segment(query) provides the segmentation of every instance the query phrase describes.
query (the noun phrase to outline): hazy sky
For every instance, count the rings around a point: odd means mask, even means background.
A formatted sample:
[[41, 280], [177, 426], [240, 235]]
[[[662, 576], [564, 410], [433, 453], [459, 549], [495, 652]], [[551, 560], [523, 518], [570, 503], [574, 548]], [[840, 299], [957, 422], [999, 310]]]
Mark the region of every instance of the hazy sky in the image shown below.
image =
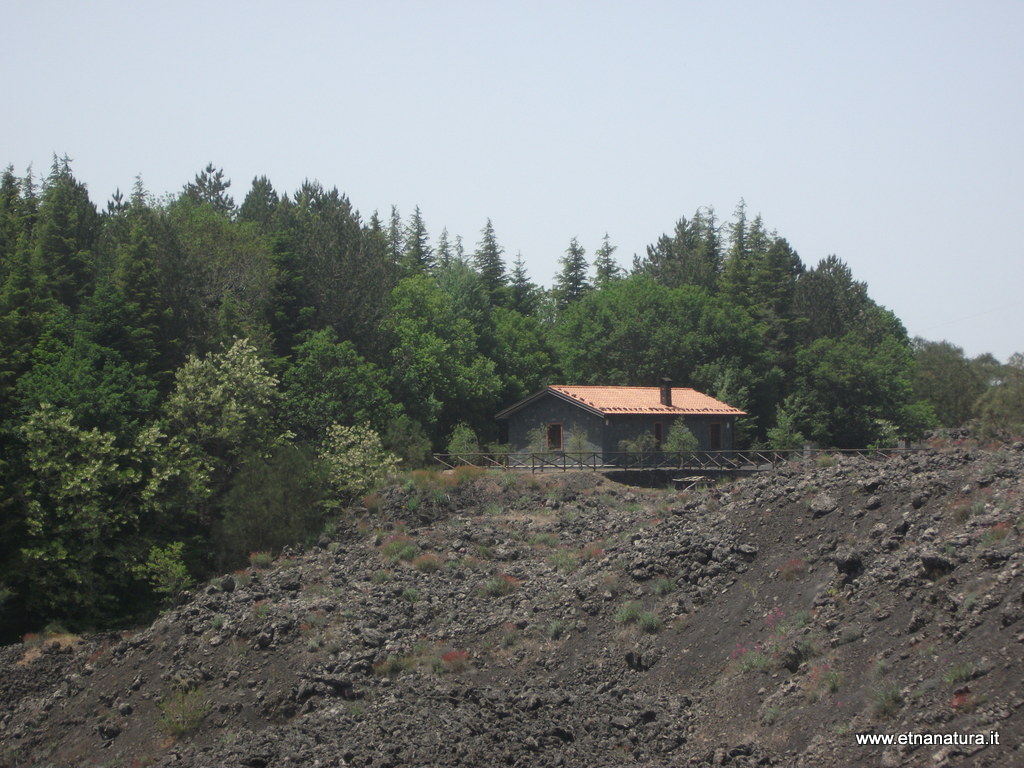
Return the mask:
[[117, 187], [127, 192], [138, 174], [153, 194], [176, 192], [210, 160], [233, 180], [231, 191], [240, 204], [255, 175], [267, 175], [279, 192], [292, 192], [308, 177], [342, 190], [365, 217], [396, 205], [405, 217], [419, 204], [432, 239], [445, 227], [473, 249], [489, 216], [509, 262], [521, 251], [533, 280], [548, 285], [572, 236], [592, 254], [607, 231], [623, 265], [699, 207], [712, 206], [726, 219], [741, 199], [793, 245], [809, 267], [833, 252], [847, 263], [875, 300], [896, 312], [912, 335], [951, 340], [972, 356], [988, 351], [1003, 359], [1024, 347], [1024, 7], [1020, 0], [956, 2], [727, 2], [503, 2], [225, 2], [0, 1], [3, 118], [0, 122], [0, 163], [45, 174], [55, 153], [73, 158], [73, 170], [102, 208]]

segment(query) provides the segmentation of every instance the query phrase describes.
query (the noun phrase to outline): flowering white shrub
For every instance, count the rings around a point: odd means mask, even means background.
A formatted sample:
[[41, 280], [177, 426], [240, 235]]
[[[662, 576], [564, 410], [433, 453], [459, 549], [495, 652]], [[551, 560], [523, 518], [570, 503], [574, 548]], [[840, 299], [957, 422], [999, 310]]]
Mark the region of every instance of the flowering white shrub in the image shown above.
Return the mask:
[[371, 429], [361, 426], [343, 426], [334, 424], [329, 427], [319, 456], [328, 469], [328, 482], [339, 503], [346, 503], [370, 492], [391, 472], [398, 466], [398, 457], [384, 449], [379, 435]]

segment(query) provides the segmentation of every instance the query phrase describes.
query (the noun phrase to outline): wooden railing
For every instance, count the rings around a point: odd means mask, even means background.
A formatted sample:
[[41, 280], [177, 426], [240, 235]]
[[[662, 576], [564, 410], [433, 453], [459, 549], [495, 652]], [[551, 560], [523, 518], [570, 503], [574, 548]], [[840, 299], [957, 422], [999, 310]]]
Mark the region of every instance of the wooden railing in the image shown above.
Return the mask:
[[870, 458], [887, 458], [921, 449], [906, 448], [902, 449], [802, 449], [781, 451], [737, 450], [726, 451], [578, 452], [526, 452], [434, 454], [434, 460], [449, 470], [461, 466], [472, 466], [536, 472], [588, 470], [593, 471], [621, 471], [658, 469], [694, 472], [748, 472], [769, 470], [780, 464], [810, 460], [814, 460], [823, 455], [852, 455]]

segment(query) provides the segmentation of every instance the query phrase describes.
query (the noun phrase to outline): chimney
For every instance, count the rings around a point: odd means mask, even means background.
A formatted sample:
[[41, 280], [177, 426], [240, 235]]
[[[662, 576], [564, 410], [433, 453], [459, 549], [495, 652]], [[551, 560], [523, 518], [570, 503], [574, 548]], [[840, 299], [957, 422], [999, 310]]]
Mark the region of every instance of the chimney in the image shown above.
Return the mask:
[[672, 407], [672, 379], [665, 377], [663, 377], [660, 382], [660, 401], [662, 405]]

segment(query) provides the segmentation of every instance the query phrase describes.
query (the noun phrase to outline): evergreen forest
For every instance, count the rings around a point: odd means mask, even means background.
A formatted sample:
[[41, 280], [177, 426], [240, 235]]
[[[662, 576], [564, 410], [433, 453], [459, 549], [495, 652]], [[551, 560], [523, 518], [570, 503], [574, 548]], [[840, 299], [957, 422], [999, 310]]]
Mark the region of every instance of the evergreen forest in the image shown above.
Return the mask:
[[954, 344], [910, 338], [897, 316], [871, 299], [867, 288], [836, 255], [807, 265], [783, 237], [740, 203], [726, 220], [707, 207], [682, 218], [624, 266], [609, 235], [599, 236], [591, 253], [575, 238], [569, 239], [550, 289], [531, 281], [522, 255], [510, 259], [490, 219], [468, 242], [444, 229], [431, 233], [421, 211], [360, 214], [343, 193], [312, 181], [285, 193], [260, 176], [237, 203], [223, 171], [209, 164], [176, 194], [157, 199], [141, 185], [98, 206], [65, 158], [55, 158], [45, 179], [7, 167], [0, 181], [0, 620], [6, 639], [55, 621], [70, 629], [117, 626], [142, 618], [200, 579], [245, 565], [253, 552], [273, 551], [314, 538], [338, 509], [364, 497], [389, 469], [427, 466], [433, 450], [501, 450], [495, 411], [551, 383], [653, 386], [664, 375], [748, 411], [739, 429], [745, 447], [885, 447], [937, 428], [967, 425], [990, 437], [1007, 437], [1024, 431], [1024, 356], [967, 358]]

